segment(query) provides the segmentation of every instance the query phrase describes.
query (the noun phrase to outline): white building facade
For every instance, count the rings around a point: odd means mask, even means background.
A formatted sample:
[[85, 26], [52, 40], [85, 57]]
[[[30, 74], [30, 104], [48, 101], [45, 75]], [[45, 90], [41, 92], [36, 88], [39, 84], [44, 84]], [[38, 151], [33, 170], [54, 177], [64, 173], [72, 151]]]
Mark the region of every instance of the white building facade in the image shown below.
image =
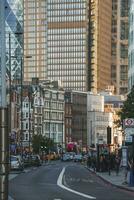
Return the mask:
[[87, 98], [87, 145], [90, 146], [92, 145], [97, 146], [95, 145], [99, 143], [106, 144], [107, 144], [107, 128], [108, 126], [112, 127], [113, 126], [113, 122], [112, 113], [105, 113], [104, 110], [104, 97], [100, 95], [96, 95], [88, 93]]

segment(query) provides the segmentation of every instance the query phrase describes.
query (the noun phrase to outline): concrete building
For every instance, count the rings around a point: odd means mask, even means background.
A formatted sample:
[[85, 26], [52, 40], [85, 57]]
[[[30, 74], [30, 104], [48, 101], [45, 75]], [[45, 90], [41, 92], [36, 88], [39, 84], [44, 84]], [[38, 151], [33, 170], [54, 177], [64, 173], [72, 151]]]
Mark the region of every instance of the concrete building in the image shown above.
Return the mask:
[[92, 80], [91, 85], [91, 90], [96, 93], [100, 91], [105, 89], [108, 85], [111, 85], [111, 34], [111, 26], [112, 6], [112, 1], [110, 0], [92, 0], [91, 3], [90, 7], [91, 11], [90, 16], [90, 52], [91, 58], [90, 69], [90, 76]]
[[132, 0], [130, 1], [129, 10], [130, 8], [129, 13], [129, 48], [128, 52], [129, 62], [128, 77], [128, 91], [130, 92], [132, 87], [134, 84], [134, 1]]
[[126, 94], [128, 89], [128, 5], [129, 1], [127, 0], [112, 0], [112, 37], [111, 44], [112, 52], [111, 50], [112, 55], [111, 74], [112, 81], [112, 85], [114, 85], [115, 89], [115, 94], [119, 94], [118, 95], [122, 94]]

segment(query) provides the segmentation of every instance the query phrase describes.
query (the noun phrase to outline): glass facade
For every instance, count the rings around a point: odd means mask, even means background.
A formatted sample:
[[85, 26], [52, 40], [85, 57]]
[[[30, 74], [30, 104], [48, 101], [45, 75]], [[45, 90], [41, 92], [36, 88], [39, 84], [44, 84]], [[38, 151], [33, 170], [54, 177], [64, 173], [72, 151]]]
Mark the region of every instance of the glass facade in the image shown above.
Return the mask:
[[86, 78], [87, 72], [86, 74], [87, 64], [87, 45], [88, 17], [87, 19], [88, 13], [88, 1], [86, 0], [57, 0], [47, 0], [47, 22], [48, 26], [47, 27], [47, 74], [48, 78], [55, 80], [59, 80], [63, 83], [63, 87], [67, 89], [81, 90], [86, 91]]
[[128, 89], [128, 0], [122, 0], [124, 1], [116, 0], [112, 0], [112, 35], [111, 46], [112, 50], [111, 52], [112, 56], [111, 75], [112, 81], [112, 85], [114, 85], [116, 94], [126, 94]]
[[129, 62], [128, 77], [128, 82], [129, 92], [134, 84], [134, 0], [130, 0], [130, 2], [129, 9], [130, 7], [129, 14], [129, 26], [130, 24], [129, 29], [129, 49], [128, 54]]
[[11, 70], [11, 80], [18, 79], [22, 78], [21, 77], [21, 60], [23, 57], [23, 0], [4, 0], [5, 2], [5, 14], [6, 32], [6, 58], [7, 74], [9, 77], [10, 73], [10, 68]]

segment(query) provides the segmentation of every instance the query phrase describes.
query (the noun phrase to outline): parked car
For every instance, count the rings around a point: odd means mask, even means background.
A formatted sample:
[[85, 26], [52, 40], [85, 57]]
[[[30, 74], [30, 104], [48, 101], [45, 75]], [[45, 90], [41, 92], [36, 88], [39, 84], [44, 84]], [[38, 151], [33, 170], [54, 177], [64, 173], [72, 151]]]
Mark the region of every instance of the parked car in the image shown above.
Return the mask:
[[66, 153], [62, 155], [61, 158], [62, 161], [70, 161], [70, 155]]
[[24, 167], [30, 167], [32, 165], [31, 161], [31, 157], [32, 156], [28, 155], [23, 158], [24, 162]]
[[24, 164], [19, 156], [11, 156], [10, 159], [10, 169], [13, 170], [21, 170], [21, 172], [24, 168]]
[[42, 163], [39, 155], [31, 155], [31, 165], [34, 166], [41, 166], [41, 162]]
[[76, 154], [74, 157], [74, 162], [81, 162], [82, 160], [82, 155], [80, 154]]

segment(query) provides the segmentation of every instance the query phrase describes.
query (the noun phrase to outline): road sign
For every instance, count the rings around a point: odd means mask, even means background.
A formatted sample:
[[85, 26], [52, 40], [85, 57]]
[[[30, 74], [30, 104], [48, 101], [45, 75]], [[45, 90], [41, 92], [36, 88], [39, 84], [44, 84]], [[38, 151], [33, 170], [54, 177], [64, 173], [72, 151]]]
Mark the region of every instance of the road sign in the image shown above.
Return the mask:
[[128, 142], [132, 142], [132, 135], [134, 135], [134, 128], [126, 128], [125, 131], [125, 141]]
[[124, 120], [124, 126], [127, 127], [134, 127], [134, 118], [128, 118]]

